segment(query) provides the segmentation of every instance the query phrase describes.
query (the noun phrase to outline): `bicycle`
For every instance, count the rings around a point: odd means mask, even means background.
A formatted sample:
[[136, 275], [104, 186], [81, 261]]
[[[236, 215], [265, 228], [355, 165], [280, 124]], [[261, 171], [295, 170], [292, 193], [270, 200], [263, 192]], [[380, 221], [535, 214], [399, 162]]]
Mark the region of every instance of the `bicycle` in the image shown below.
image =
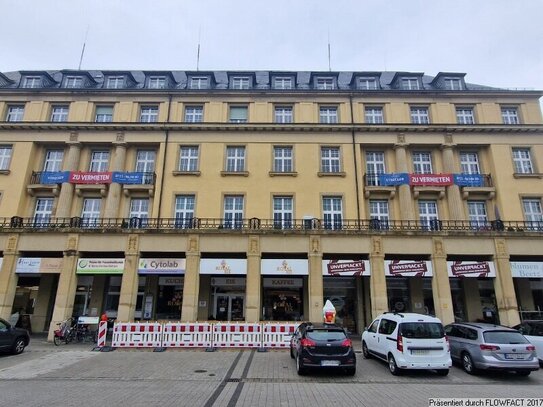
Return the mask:
[[68, 344], [76, 338], [76, 328], [74, 325], [74, 318], [68, 318], [67, 320], [60, 322], [62, 323], [57, 323], [58, 329], [54, 331], [54, 337], [53, 341], [55, 346], [59, 346], [62, 343]]

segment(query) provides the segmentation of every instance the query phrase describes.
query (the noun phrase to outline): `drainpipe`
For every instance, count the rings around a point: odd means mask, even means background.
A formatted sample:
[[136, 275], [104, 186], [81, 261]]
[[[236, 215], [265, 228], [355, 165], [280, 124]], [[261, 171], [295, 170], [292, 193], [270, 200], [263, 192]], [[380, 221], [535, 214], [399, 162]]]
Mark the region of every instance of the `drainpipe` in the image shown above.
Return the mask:
[[[166, 160], [169, 141], [169, 130], [166, 126], [165, 135], [165, 144], [164, 149], [162, 169], [160, 187], [160, 191], [158, 207], [158, 216], [157, 229], [159, 226], [161, 217], [161, 213], [163, 197], [164, 184], [166, 164]], [[166, 123], [164, 124], [169, 124], [170, 122], [171, 107], [172, 101], [172, 94], [168, 94], [168, 107]]]
[[359, 187], [358, 172], [357, 155], [355, 139], [354, 115], [352, 94], [349, 94], [351, 125], [352, 146], [353, 154], [353, 159], [355, 174], [354, 173], [355, 179], [356, 201], [357, 213], [357, 217], [358, 229], [361, 225], [360, 204]]

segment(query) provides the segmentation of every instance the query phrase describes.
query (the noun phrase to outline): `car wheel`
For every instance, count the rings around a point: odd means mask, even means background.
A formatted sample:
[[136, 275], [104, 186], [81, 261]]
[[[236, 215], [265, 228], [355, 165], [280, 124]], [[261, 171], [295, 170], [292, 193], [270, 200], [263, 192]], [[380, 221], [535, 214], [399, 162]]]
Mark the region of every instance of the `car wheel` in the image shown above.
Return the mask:
[[531, 371], [527, 370], [520, 370], [515, 372], [517, 373], [516, 374], [520, 376], [529, 376], [531, 373]]
[[24, 350], [26, 345], [25, 341], [23, 337], [17, 337], [15, 341], [12, 348], [12, 353], [15, 354], [21, 354]]
[[294, 358], [294, 353], [292, 347], [290, 347], [290, 356], [293, 360]]
[[388, 362], [389, 369], [392, 375], [396, 376], [401, 375], [402, 371], [397, 365], [394, 357], [392, 356], [394, 355], [389, 355]]
[[370, 354], [366, 343], [365, 340], [362, 344], [362, 351], [364, 359], [369, 359], [371, 358], [371, 354]]
[[306, 368], [304, 367], [299, 355], [297, 355], [296, 360], [296, 368], [298, 375], [305, 375], [306, 371]]
[[469, 374], [476, 374], [477, 370], [473, 362], [473, 360], [470, 354], [466, 352], [465, 351], [462, 355], [462, 366], [465, 372]]
[[345, 371], [346, 375], [350, 376], [354, 376], [356, 373], [356, 368], [354, 367], [350, 368], [346, 368]]
[[447, 376], [449, 373], [449, 369], [439, 369], [437, 370], [436, 371], [439, 376]]

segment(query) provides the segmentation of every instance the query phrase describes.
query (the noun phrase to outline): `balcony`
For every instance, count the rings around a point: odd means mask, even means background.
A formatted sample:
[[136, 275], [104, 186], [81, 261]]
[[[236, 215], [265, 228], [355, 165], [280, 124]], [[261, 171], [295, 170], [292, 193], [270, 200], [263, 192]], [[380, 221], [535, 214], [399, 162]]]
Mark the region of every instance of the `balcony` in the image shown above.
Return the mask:
[[364, 195], [367, 200], [370, 196], [381, 195], [387, 195], [391, 199], [395, 198], [396, 190], [396, 186], [390, 186], [382, 185], [380, 179], [380, 174], [374, 173], [365, 173], [364, 176]]
[[51, 194], [55, 196], [58, 196], [60, 192], [60, 186], [61, 182], [57, 183], [44, 183], [44, 178], [43, 176], [44, 172], [37, 172], [33, 171], [31, 175], [29, 183], [27, 186], [27, 191], [30, 196], [34, 196], [38, 193], [42, 193]]
[[493, 184], [492, 178], [490, 174], [479, 174], [482, 178], [482, 182], [478, 185], [471, 185], [461, 186], [462, 199], [466, 200], [475, 195], [484, 196], [488, 199], [493, 199], [496, 193], [496, 189]]

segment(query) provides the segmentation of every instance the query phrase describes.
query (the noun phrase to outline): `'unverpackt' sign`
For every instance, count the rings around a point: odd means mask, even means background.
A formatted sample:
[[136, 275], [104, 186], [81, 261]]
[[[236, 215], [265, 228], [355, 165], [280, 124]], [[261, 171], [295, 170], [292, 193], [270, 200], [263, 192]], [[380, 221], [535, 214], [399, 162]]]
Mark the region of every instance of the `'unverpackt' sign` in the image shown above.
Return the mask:
[[432, 264], [431, 261], [413, 260], [386, 260], [385, 263], [385, 276], [412, 276], [431, 277], [433, 274]]
[[322, 271], [324, 276], [358, 276], [365, 275], [369, 276], [370, 272], [369, 261], [365, 260], [322, 260]]
[[493, 262], [489, 261], [448, 261], [447, 263], [448, 273], [450, 277], [470, 277], [474, 278], [479, 277], [496, 277], [495, 267]]

